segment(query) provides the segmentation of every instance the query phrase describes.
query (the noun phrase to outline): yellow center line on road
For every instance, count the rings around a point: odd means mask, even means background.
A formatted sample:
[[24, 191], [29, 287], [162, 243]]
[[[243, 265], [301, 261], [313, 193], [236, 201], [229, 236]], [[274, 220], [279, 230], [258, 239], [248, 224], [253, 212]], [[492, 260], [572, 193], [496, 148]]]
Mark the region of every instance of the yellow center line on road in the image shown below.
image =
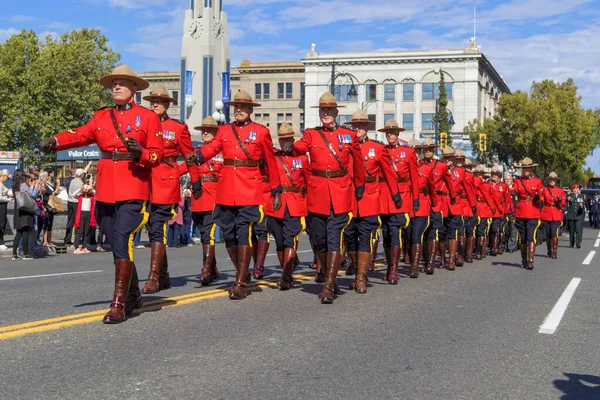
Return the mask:
[[[75, 314], [59, 317], [0, 327], [0, 340], [4, 340], [14, 338], [31, 334], [50, 331], [72, 326], [86, 324], [102, 320], [108, 309], [104, 309], [95, 311]], [[229, 290], [228, 286], [223, 288], [215, 289], [196, 293], [159, 299], [145, 302], [143, 307], [134, 311], [134, 314], [158, 310], [162, 308], [184, 305], [220, 297], [228, 296]], [[260, 280], [247, 285], [248, 290], [277, 286], [277, 280]], [[294, 281], [304, 281], [313, 279], [314, 275], [299, 274], [294, 276]]]

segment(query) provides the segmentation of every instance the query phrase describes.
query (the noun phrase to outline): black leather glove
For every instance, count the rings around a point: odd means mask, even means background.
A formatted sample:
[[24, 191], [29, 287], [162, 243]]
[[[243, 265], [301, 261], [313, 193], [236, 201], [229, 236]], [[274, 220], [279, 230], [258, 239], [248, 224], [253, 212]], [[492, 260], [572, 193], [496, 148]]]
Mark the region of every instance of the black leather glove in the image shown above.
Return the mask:
[[281, 149], [283, 154], [290, 156], [293, 155], [294, 149], [293, 143], [289, 141], [285, 141], [287, 142], [284, 142], [282, 147]]
[[420, 209], [420, 200], [418, 199], [414, 200], [413, 201], [413, 212], [417, 213], [416, 212]]
[[281, 198], [281, 194], [280, 193], [276, 193], [273, 198], [273, 207], [274, 211], [278, 211], [282, 206]]
[[202, 183], [200, 179], [199, 180], [193, 183], [192, 186], [192, 192], [194, 199], [198, 200], [202, 195], [203, 194]]
[[363, 198], [363, 194], [361, 191], [360, 193], [358, 192], [355, 195], [357, 203], [358, 202]]
[[198, 163], [199, 159], [198, 155], [194, 152], [193, 152], [186, 155], [185, 158], [186, 165], [189, 167], [193, 167], [194, 166]]
[[56, 139], [53, 137], [49, 137], [51, 138], [46, 138], [41, 141], [39, 146], [41, 150], [45, 153], [51, 153], [56, 151], [58, 147], [58, 143]]
[[451, 205], [455, 205], [456, 203], [456, 199], [455, 197], [451, 197], [450, 202]]
[[396, 208], [401, 208], [402, 204], [402, 200], [401, 198], [398, 200], [394, 201], [394, 204]]
[[127, 138], [126, 141], [127, 149], [133, 154], [135, 161], [139, 161], [142, 155], [142, 147], [140, 143], [140, 142], [135, 139], [131, 138]]
[[473, 213], [475, 217], [476, 215], [477, 217], [477, 208], [478, 207], [475, 206], [471, 207]]
[[492, 208], [491, 212], [492, 210], [492, 214], [495, 214], [496, 213], [496, 209], [494, 208]]

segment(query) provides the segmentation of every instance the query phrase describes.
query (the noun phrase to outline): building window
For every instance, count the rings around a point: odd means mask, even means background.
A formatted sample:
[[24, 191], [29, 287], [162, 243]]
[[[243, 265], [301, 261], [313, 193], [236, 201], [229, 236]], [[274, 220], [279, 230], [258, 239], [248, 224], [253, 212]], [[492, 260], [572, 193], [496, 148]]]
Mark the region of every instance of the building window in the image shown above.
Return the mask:
[[449, 82], [446, 82], [445, 85], [446, 90], [447, 94], [447, 99], [449, 99], [449, 100], [453, 98], [453, 83]]
[[[429, 100], [434, 99], [434, 84], [432, 83], [424, 83], [422, 86], [422, 99], [425, 100]], [[439, 90], [438, 93], [439, 95]]]
[[366, 87], [366, 101], [369, 101], [376, 100], [377, 94], [376, 95], [377, 89], [377, 85], [375, 84], [367, 84]]
[[278, 83], [278, 99], [283, 99], [284, 97], [284, 83]]
[[287, 82], [289, 83], [286, 83], [286, 99], [291, 99], [293, 94], [293, 85], [291, 82]]
[[293, 116], [292, 118], [292, 113], [286, 113], [285, 116], [285, 121], [289, 123], [291, 125], [292, 120]]
[[411, 130], [410, 131], [414, 130], [414, 115], [412, 114], [403, 114], [403, 116], [402, 127], [407, 130]]
[[[439, 83], [423, 83], [423, 95], [422, 99], [426, 100], [439, 99]], [[445, 83], [445, 86], [447, 95], [447, 99], [452, 99], [452, 89], [453, 85], [450, 81], [449, 83]]]
[[265, 122], [267, 127], [269, 126], [270, 116], [270, 114], [268, 113], [264, 113], [266, 114], [262, 114], [262, 118]]
[[269, 99], [270, 97], [270, 84], [268, 83], [264, 83], [263, 86], [263, 99]]
[[389, 120], [395, 118], [395, 114], [384, 114], [384, 123]]
[[422, 130], [434, 130], [434, 124], [433, 120], [435, 114], [431, 113], [426, 113], [422, 114]]
[[277, 116], [277, 129], [279, 130], [281, 126], [281, 125], [284, 121], [284, 114], [282, 113], [278, 113]]
[[262, 94], [262, 84], [258, 83], [256, 84], [255, 85], [255, 99], [260, 100], [262, 97], [261, 92]]
[[[356, 101], [358, 96], [357, 95], [353, 96], [349, 95], [348, 93], [353, 85], [336, 85], [335, 88], [335, 97], [337, 101]], [[356, 86], [355, 89], [356, 91]]]
[[352, 116], [350, 115], [339, 115], [338, 117], [338, 121], [337, 121], [339, 125], [346, 125], [350, 120], [351, 122]]
[[301, 82], [300, 84], [301, 98], [302, 99], [306, 98], [305, 97], [305, 82]]
[[304, 115], [304, 113], [300, 113], [300, 132], [303, 132], [305, 128]]
[[395, 84], [384, 84], [384, 100], [387, 101], [394, 101], [395, 99]]
[[376, 121], [376, 114], [368, 114], [368, 119], [371, 121]]
[[403, 100], [414, 100], [414, 83], [406, 83], [404, 84], [403, 85]]
[[175, 106], [178, 106], [179, 97], [178, 93], [180, 93], [177, 91], [172, 91], [172, 96], [175, 100], [175, 102], [171, 105]]
[[136, 92], [135, 96], [135, 100], [136, 104], [141, 105], [142, 97], [142, 93], [140, 92]]

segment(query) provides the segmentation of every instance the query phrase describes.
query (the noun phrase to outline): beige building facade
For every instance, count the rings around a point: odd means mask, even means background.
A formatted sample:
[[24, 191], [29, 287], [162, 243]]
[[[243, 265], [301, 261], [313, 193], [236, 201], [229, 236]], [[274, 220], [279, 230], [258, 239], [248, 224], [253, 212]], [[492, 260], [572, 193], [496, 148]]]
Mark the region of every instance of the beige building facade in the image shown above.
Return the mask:
[[172, 97], [178, 100], [177, 103], [171, 103], [168, 112], [169, 117], [176, 119], [180, 118], [180, 72], [156, 71], [158, 72], [144, 72], [139, 74], [139, 76], [149, 82], [150, 86], [145, 90], [137, 92], [135, 98], [136, 103], [150, 109], [150, 103], [142, 98], [145, 96], [150, 95], [150, 93], [155, 86], [159, 84], [163, 85], [169, 92]]

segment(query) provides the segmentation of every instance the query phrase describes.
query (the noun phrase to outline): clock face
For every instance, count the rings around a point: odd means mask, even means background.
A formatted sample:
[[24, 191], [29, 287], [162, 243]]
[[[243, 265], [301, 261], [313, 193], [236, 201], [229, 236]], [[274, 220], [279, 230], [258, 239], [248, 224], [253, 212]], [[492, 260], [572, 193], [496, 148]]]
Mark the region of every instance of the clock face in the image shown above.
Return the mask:
[[217, 22], [214, 23], [213, 28], [213, 33], [216, 38], [220, 38], [222, 36], [223, 32], [223, 27], [221, 23], [217, 21]]
[[188, 30], [189, 35], [193, 38], [195, 38], [199, 37], [202, 32], [202, 27], [200, 23], [200, 21], [195, 20], [190, 23]]

